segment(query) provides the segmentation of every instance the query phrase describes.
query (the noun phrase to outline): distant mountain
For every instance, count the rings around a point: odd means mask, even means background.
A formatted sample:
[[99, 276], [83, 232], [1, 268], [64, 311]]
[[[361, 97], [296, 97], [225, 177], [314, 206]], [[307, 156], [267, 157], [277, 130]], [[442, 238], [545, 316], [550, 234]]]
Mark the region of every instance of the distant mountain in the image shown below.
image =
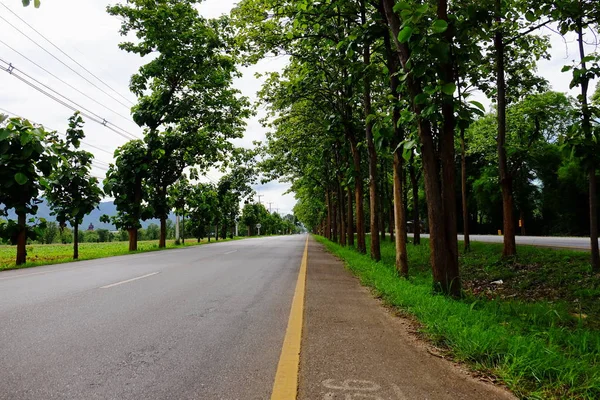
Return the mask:
[[[100, 217], [105, 214], [111, 216], [116, 215], [117, 213], [116, 207], [112, 201], [109, 202], [101, 202], [98, 207], [92, 211], [89, 215], [85, 217], [80, 227], [85, 230], [89, 227], [90, 223], [94, 225], [94, 229], [103, 229], [116, 230], [113, 224], [107, 224], [100, 221]], [[51, 211], [45, 199], [41, 204], [38, 205], [38, 211], [35, 216], [39, 218], [44, 218], [49, 221], [55, 221], [54, 216], [51, 216]], [[145, 221], [141, 221], [142, 228], [146, 228], [151, 223], [159, 224], [160, 222], [157, 218]], [[16, 219], [16, 216], [12, 210], [8, 214], [8, 218], [12, 219]], [[174, 219], [174, 214], [170, 214], [170, 219]]]

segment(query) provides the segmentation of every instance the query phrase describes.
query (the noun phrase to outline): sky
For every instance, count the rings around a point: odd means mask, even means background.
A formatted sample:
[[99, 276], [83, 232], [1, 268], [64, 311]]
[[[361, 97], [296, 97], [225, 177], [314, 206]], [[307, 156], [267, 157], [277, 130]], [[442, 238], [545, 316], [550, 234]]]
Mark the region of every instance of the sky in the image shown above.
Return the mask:
[[[102, 179], [115, 149], [132, 137], [142, 137], [142, 130], [131, 120], [129, 109], [136, 99], [128, 90], [129, 77], [145, 62], [141, 58], [118, 49], [118, 43], [124, 39], [119, 35], [120, 21], [106, 13], [106, 6], [117, 1], [95, 0], [42, 0], [42, 8], [22, 7], [21, 0], [0, 0], [0, 67], [7, 68], [11, 65], [16, 69], [14, 75], [29, 76], [64, 96], [102, 123], [104, 119], [113, 130], [86, 118], [84, 148], [96, 156], [92, 174]], [[14, 76], [0, 70], [0, 111], [27, 118], [50, 129], [64, 132], [73, 111], [33, 89]], [[570, 75], [560, 72], [562, 65], [578, 57], [572, 36], [565, 40], [548, 30], [541, 33], [552, 36], [551, 60], [539, 62], [539, 73], [550, 81], [554, 90], [569, 92]], [[285, 58], [265, 59], [253, 67], [242, 69], [243, 77], [236, 80], [235, 86], [253, 101], [263, 82], [254, 76], [256, 72], [280, 71], [285, 65]], [[295, 200], [292, 194], [284, 194], [289, 188], [288, 184], [271, 182], [254, 187], [264, 205], [283, 214], [291, 213]], [[247, 121], [247, 128], [243, 139], [236, 141], [237, 145], [249, 147], [253, 141], [265, 139], [266, 130], [258, 121], [265, 113], [259, 109], [258, 114]], [[228, 13], [235, 4], [234, 0], [207, 0], [200, 5], [200, 14], [209, 18]], [[57, 46], [53, 46], [10, 12], [7, 7]], [[207, 180], [217, 181], [220, 175], [217, 171], [209, 171]], [[490, 102], [478, 96], [478, 100], [489, 106]], [[589, 45], [586, 50], [593, 51], [596, 47]], [[19, 30], [26, 34], [31, 40], [21, 34]], [[75, 64], [67, 55], [81, 65]]]

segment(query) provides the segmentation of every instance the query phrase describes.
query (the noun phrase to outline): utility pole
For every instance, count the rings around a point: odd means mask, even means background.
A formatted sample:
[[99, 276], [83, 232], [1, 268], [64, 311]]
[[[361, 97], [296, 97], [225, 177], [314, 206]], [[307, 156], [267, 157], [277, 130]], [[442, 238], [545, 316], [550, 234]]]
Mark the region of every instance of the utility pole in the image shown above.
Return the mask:
[[259, 194], [257, 195], [259, 204], [263, 204], [261, 202], [261, 197], [264, 197], [264, 195], [261, 195]]
[[274, 204], [274, 202], [267, 202], [268, 205], [269, 203], [269, 213], [271, 213], [272, 209], [272, 204]]

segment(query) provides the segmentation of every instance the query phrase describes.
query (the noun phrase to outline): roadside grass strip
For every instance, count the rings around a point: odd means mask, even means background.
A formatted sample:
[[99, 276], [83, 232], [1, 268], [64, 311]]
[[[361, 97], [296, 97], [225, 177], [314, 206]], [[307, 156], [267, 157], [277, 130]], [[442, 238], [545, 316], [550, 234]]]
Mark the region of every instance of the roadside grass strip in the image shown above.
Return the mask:
[[[455, 360], [467, 363], [472, 368], [504, 383], [517, 397], [529, 399], [600, 399], [600, 332], [584, 326], [581, 321], [574, 317], [565, 303], [544, 301], [528, 302], [468, 295], [463, 300], [455, 300], [432, 293], [431, 274], [421, 268], [428, 265], [428, 248], [426, 244], [419, 246], [408, 245], [409, 261], [413, 276], [408, 280], [399, 278], [393, 264], [394, 245], [388, 241], [382, 243], [383, 261], [378, 263], [350, 248], [340, 246], [321, 237], [314, 237], [331, 252], [344, 261], [348, 269], [358, 277], [363, 285], [370, 287], [385, 303], [413, 316], [418, 320], [423, 334], [435, 344], [445, 350]], [[543, 249], [548, 253], [555, 250]]]
[[[0, 271], [5, 270], [28, 268], [45, 265], [49, 265], [111, 257], [130, 254], [134, 254], [171, 249], [180, 249], [186, 247], [208, 244], [206, 239], [199, 242], [195, 239], [186, 240], [185, 245], [176, 245], [174, 240], [168, 240], [166, 249], [159, 249], [158, 244], [158, 240], [154, 241], [138, 241], [138, 251], [130, 252], [128, 249], [128, 242], [79, 243], [79, 260], [73, 260], [73, 244], [46, 244], [48, 245], [37, 244], [27, 245], [27, 263], [20, 266], [15, 266], [16, 246], [10, 246], [4, 245], [0, 246]], [[228, 238], [217, 241], [211, 240], [211, 244], [243, 239], [246, 237], [236, 237], [232, 239]]]

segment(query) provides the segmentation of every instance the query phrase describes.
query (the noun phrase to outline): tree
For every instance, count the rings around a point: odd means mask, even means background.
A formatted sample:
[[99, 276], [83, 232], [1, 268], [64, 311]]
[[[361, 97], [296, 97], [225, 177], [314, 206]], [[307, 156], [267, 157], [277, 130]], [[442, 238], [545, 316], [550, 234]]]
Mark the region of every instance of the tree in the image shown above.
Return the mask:
[[[149, 184], [154, 188], [148, 200], [155, 217], [161, 219], [161, 236], [158, 247], [164, 247], [166, 238], [166, 220], [169, 210], [167, 195], [168, 187], [177, 181], [186, 165], [198, 165], [202, 168], [218, 160], [232, 147], [228, 139], [241, 137], [244, 117], [248, 116], [247, 99], [239, 95], [239, 91], [233, 88], [233, 79], [238, 75], [230, 45], [231, 34], [227, 18], [208, 20], [201, 17], [195, 7], [196, 0], [163, 0], [152, 2], [141, 0], [132, 0], [127, 3], [108, 7], [108, 13], [122, 18], [121, 34], [136, 33], [138, 41], [121, 43], [119, 48], [142, 57], [153, 52], [157, 55], [132, 77], [130, 88], [138, 97], [138, 102], [133, 108], [133, 118], [136, 123], [147, 128], [145, 140], [148, 146], [149, 158]], [[167, 126], [164, 132], [159, 133], [160, 126]]]
[[59, 229], [57, 223], [53, 221], [51, 221], [46, 223], [46, 227], [43, 230], [42, 242], [46, 244], [52, 244], [56, 238], [60, 234]]
[[192, 191], [188, 201], [190, 210], [189, 215], [189, 221], [192, 233], [199, 241], [208, 235], [210, 240], [210, 227], [214, 219], [214, 215], [218, 207], [217, 194], [214, 185], [210, 184], [198, 183], [192, 187]]
[[40, 235], [43, 224], [27, 227], [27, 214], [36, 214], [40, 201], [40, 195], [47, 183], [46, 178], [52, 173], [57, 161], [49, 134], [40, 126], [34, 126], [29, 121], [18, 118], [7, 119], [0, 114], [0, 188], [0, 204], [4, 206], [0, 211], [0, 216], [6, 216], [8, 210], [13, 209], [17, 216], [17, 222], [9, 220], [5, 227], [0, 231], [4, 238], [10, 239], [17, 244], [16, 265], [23, 265], [26, 261], [26, 246], [27, 238], [34, 240]]
[[111, 222], [119, 229], [127, 230], [129, 236], [129, 251], [137, 251], [137, 231], [141, 226], [140, 221], [152, 217], [152, 210], [147, 207], [147, 190], [146, 183], [149, 171], [148, 152], [144, 142], [140, 140], [133, 140], [118, 148], [115, 152], [115, 163], [110, 165], [103, 183], [105, 193], [109, 196], [113, 196], [118, 215], [110, 217], [104, 215], [101, 220], [106, 223]]
[[81, 141], [85, 136], [83, 129], [83, 120], [77, 111], [69, 120], [69, 127], [66, 133], [66, 140], [62, 141], [55, 137], [60, 157], [58, 164], [54, 169], [48, 180], [48, 188], [44, 194], [59, 225], [63, 228], [68, 221], [74, 230], [73, 253], [73, 258], [77, 260], [79, 255], [78, 246], [78, 239], [79, 225], [83, 222], [83, 218], [97, 207], [102, 197], [102, 191], [99, 187], [98, 179], [91, 175], [91, 169], [93, 154], [79, 149]]

